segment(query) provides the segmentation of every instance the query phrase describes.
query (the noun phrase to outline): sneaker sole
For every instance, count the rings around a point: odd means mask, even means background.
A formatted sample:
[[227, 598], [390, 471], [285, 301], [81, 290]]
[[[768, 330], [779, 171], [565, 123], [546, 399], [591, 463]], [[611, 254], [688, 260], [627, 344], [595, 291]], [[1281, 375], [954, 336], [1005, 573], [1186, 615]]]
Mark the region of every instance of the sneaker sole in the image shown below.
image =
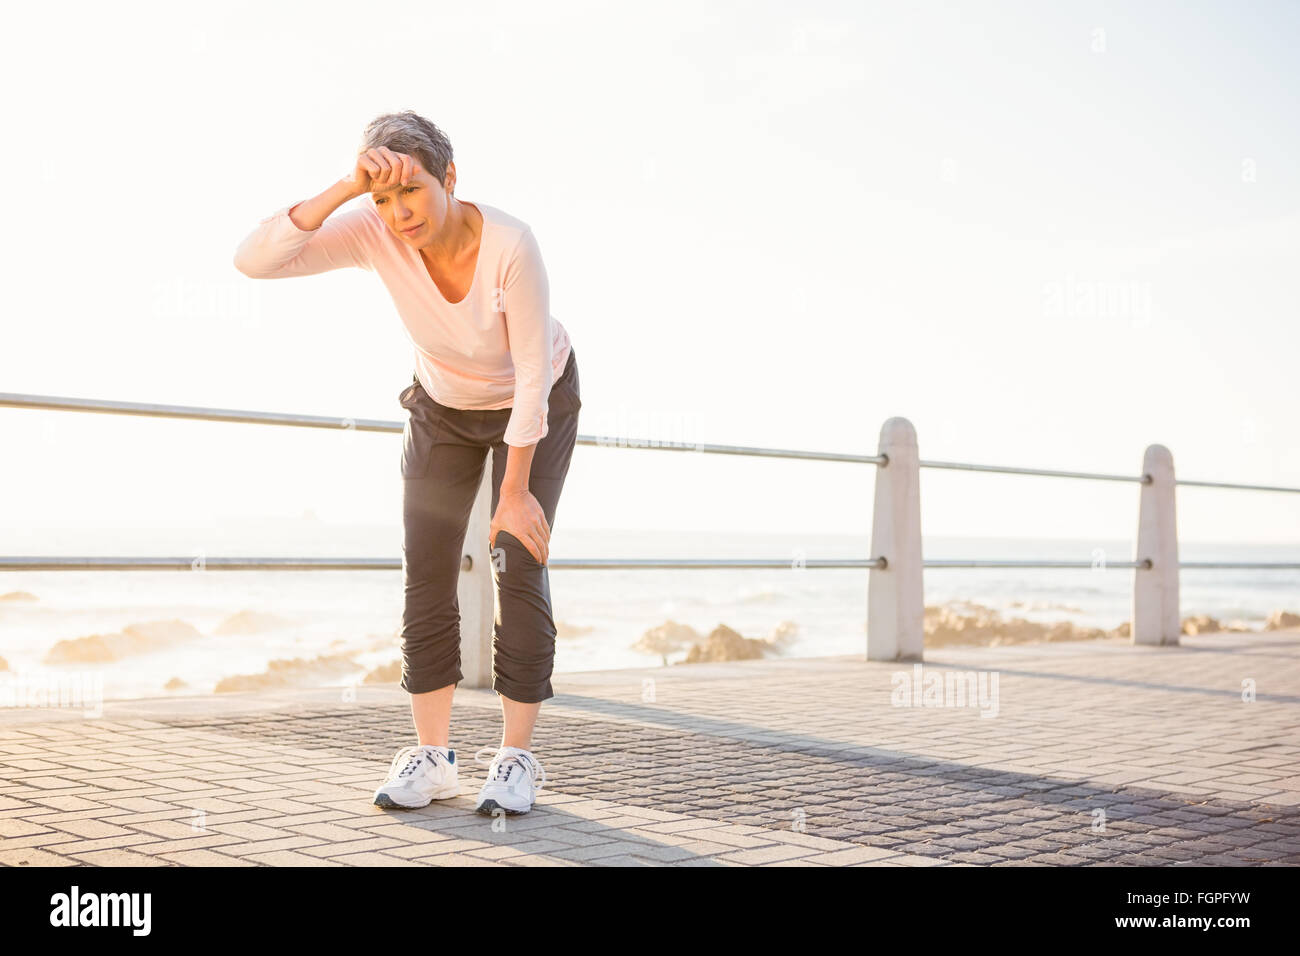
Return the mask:
[[498, 809], [503, 811], [508, 815], [522, 815], [531, 811], [532, 807], [521, 810], [514, 809], [501, 805], [496, 801], [492, 799], [486, 799], [479, 806], [475, 808], [475, 812], [484, 815], [491, 815]]
[[460, 788], [458, 783], [454, 788], [447, 788], [437, 791], [422, 803], [408, 804], [400, 803], [387, 794], [377, 792], [373, 799], [373, 805], [388, 809], [417, 809], [425, 807], [434, 800], [448, 799], [460, 796]]

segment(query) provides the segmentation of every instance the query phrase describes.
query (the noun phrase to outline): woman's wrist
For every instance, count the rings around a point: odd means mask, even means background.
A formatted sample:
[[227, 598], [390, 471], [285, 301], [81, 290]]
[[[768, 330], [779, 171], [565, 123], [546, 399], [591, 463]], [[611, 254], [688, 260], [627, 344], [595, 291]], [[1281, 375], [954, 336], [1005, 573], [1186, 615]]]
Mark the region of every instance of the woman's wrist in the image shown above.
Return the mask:
[[343, 177], [335, 184], [335, 188], [345, 202], [365, 194], [366, 191], [360, 189], [355, 180], [350, 177]]

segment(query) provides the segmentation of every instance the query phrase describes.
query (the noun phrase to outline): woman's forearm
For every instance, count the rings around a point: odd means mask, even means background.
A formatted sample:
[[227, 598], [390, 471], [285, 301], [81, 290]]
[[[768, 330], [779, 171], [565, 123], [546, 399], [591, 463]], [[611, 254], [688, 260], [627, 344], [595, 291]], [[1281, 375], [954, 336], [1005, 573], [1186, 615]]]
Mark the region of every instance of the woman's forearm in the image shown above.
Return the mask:
[[313, 231], [319, 228], [332, 213], [342, 205], [362, 194], [351, 179], [346, 178], [340, 180], [313, 198], [300, 202], [289, 210], [290, 220], [303, 231]]
[[251, 278], [277, 278], [309, 275], [350, 266], [373, 269], [370, 254], [370, 231], [361, 227], [367, 213], [363, 210], [331, 216], [339, 206], [362, 194], [351, 180], [343, 179], [330, 186], [317, 196], [280, 209], [260, 222], [237, 246], [233, 260], [235, 268]]
[[528, 490], [529, 486], [531, 466], [536, 447], [536, 443], [526, 446], [508, 446], [506, 468], [499, 493], [505, 494]]

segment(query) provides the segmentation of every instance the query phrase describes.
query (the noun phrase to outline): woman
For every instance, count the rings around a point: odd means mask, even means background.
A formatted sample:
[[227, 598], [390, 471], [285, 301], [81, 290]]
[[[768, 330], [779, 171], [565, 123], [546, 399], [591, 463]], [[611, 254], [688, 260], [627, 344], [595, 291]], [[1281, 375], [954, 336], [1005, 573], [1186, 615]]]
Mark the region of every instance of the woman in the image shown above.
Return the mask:
[[[408, 411], [402, 452], [405, 602], [402, 623], [402, 688], [409, 692], [419, 744], [399, 751], [373, 801], [377, 806], [412, 808], [459, 795], [458, 767], [448, 739], [454, 686], [462, 679], [457, 583], [468, 521], [489, 451], [492, 456], [492, 520], [489, 535], [499, 610], [494, 624], [493, 687], [501, 698], [505, 733], [490, 762], [476, 808], [480, 813], [530, 811], [545, 771], [529, 747], [540, 703], [550, 697], [555, 638], [547, 565], [550, 532], [576, 440], [580, 393], [576, 359], [566, 329], [549, 314], [549, 280], [530, 226], [490, 205], [457, 200], [451, 143], [434, 124], [414, 112], [381, 115], [367, 126], [353, 173], [312, 198], [283, 208], [267, 218], [238, 246], [234, 266], [250, 278], [298, 277], [354, 265], [375, 273], [386, 285], [415, 350], [415, 379], [398, 398]], [[366, 196], [360, 208], [330, 217], [341, 204]]]

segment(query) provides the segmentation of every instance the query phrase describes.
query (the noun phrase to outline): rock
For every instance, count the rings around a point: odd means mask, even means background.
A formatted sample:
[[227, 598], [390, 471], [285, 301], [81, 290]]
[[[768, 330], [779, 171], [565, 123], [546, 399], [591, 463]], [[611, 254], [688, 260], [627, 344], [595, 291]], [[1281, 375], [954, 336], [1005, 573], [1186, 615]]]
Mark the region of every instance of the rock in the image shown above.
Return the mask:
[[669, 620], [663, 624], [646, 631], [642, 636], [630, 649], [647, 654], [656, 654], [661, 656], [664, 665], [667, 666], [667, 655], [678, 651], [699, 641], [699, 633], [689, 626]]
[[355, 673], [358, 665], [346, 655], [323, 655], [313, 658], [276, 659], [270, 661], [267, 670], [261, 674], [232, 676], [221, 679], [215, 687], [215, 693], [246, 691], [289, 686], [320, 686], [327, 681]]
[[[960, 644], [972, 644], [991, 647], [1036, 642], [1078, 641], [1128, 636], [1127, 622], [1113, 633], [1096, 628], [1082, 629], [1067, 620], [1046, 624], [1019, 618], [1004, 620], [995, 609], [964, 600], [946, 606], [927, 606], [924, 611], [924, 646], [932, 647]], [[960, 613], [966, 608], [973, 613]]]
[[57, 641], [44, 657], [45, 664], [88, 663], [101, 663], [119, 660], [130, 656], [160, 650], [181, 642], [202, 638], [202, 634], [191, 625], [178, 619], [133, 624], [116, 633], [90, 635], [86, 637]]
[[402, 675], [402, 663], [399, 659], [369, 671], [361, 682], [366, 684], [383, 683], [399, 683]]
[[1185, 618], [1182, 623], [1182, 633], [1189, 635], [1205, 634], [1221, 632], [1223, 629], [1219, 621], [1207, 615], [1198, 615]]
[[1277, 609], [1269, 617], [1264, 627], [1264, 630], [1277, 630], [1287, 628], [1300, 627], [1300, 615], [1295, 614], [1281, 609]]
[[37, 601], [37, 597], [29, 592], [21, 591], [13, 591], [0, 595], [0, 602]]
[[187, 682], [177, 676], [170, 679], [164, 686], [164, 690], [177, 690], [188, 686]]
[[1058, 622], [1050, 626], [1044, 638], [1049, 641], [1067, 641], [1079, 639], [1079, 635], [1076, 631], [1075, 627], [1071, 622]]
[[705, 643], [692, 646], [683, 663], [734, 661], [741, 660], [758, 659], [775, 650], [774, 646], [768, 641], [746, 638], [727, 626], [720, 624], [709, 635]]

